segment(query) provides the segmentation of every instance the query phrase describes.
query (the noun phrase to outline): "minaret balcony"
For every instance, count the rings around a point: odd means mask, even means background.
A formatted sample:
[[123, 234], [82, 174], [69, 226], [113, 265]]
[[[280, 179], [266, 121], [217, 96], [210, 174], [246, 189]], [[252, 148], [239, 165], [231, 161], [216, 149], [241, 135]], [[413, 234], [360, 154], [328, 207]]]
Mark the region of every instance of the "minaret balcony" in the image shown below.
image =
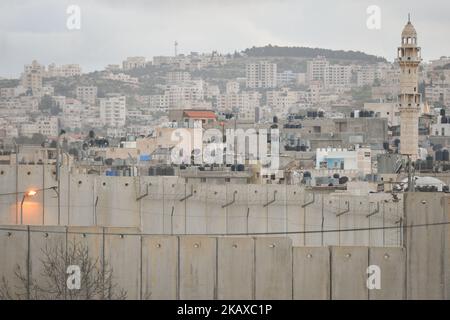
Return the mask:
[[420, 63], [422, 61], [421, 57], [415, 56], [401, 56], [403, 57], [398, 57], [398, 62], [416, 62]]

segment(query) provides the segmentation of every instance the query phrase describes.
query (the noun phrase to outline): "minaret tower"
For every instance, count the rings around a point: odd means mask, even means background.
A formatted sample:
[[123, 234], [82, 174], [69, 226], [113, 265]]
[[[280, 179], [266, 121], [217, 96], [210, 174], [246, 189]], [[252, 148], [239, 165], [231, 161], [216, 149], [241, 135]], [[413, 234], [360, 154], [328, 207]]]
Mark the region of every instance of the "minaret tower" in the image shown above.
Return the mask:
[[418, 129], [420, 109], [421, 100], [421, 96], [418, 92], [418, 68], [421, 61], [421, 51], [417, 44], [417, 33], [408, 16], [408, 22], [402, 31], [401, 40], [401, 47], [398, 48], [398, 63], [400, 67], [400, 93], [398, 97], [400, 116], [400, 153], [410, 156], [412, 160], [416, 160], [418, 156]]

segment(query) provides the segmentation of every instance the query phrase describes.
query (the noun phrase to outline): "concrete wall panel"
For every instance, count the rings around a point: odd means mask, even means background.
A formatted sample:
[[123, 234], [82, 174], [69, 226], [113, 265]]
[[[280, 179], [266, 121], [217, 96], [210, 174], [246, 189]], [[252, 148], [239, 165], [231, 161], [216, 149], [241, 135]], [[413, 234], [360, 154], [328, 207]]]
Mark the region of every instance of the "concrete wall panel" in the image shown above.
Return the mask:
[[368, 247], [331, 247], [332, 257], [331, 265], [332, 265], [331, 274], [332, 282], [331, 286], [332, 290], [331, 298], [334, 300], [339, 300], [354, 299], [363, 300], [368, 299], [368, 290], [366, 285], [368, 261]]
[[383, 300], [392, 299], [397, 300], [406, 299], [406, 294], [405, 290], [406, 286], [406, 275], [405, 271], [406, 265], [406, 251], [402, 248], [379, 248], [371, 247], [369, 250], [369, 265], [375, 265], [379, 267], [381, 272], [381, 289], [373, 289], [369, 290], [369, 299], [374, 300], [378, 299]]
[[126, 299], [140, 299], [141, 267], [141, 244], [140, 236], [134, 234], [137, 233], [137, 229], [131, 228], [105, 228], [104, 261], [112, 268], [113, 278], [114, 281], [117, 285], [117, 292], [122, 289], [126, 292]]
[[217, 295], [218, 299], [225, 299], [248, 300], [253, 298], [254, 282], [254, 240], [251, 238], [236, 238], [218, 238], [218, 272]]
[[325, 300], [330, 298], [330, 252], [328, 247], [293, 247], [293, 298], [299, 300]]
[[[50, 226], [30, 226], [30, 278], [38, 284], [42, 288], [46, 289], [50, 288], [49, 283], [53, 283], [51, 275], [45, 267], [44, 262], [48, 264], [53, 261], [59, 262], [61, 267], [58, 271], [62, 279], [66, 277], [66, 272], [63, 258], [66, 251], [66, 227]], [[61, 299], [65, 298], [62, 291], [61, 291], [59, 296], [53, 298]], [[40, 298], [46, 298], [45, 296]]]
[[19, 210], [20, 202], [22, 195], [18, 195], [14, 194], [19, 190], [16, 190], [16, 166], [4, 165], [0, 165], [0, 194], [3, 194], [0, 197], [0, 224], [15, 224], [19, 223]]
[[166, 299], [177, 299], [178, 279], [178, 237], [163, 236], [159, 237], [153, 236], [144, 236], [142, 239], [142, 299], [149, 299], [153, 300]]
[[179, 264], [180, 286], [179, 284], [180, 299], [184, 299], [189, 300], [194, 299], [213, 299], [215, 295], [216, 269], [216, 239], [207, 237], [188, 236], [180, 238], [180, 260]]
[[290, 238], [263, 237], [256, 239], [255, 264], [256, 268], [255, 299], [292, 299], [292, 242]]
[[0, 230], [0, 284], [3, 288], [4, 283], [3, 282], [5, 279], [11, 298], [16, 299], [21, 298], [25, 298], [24, 294], [26, 293], [26, 287], [23, 282], [15, 276], [16, 271], [21, 270], [22, 274], [26, 274], [27, 270], [28, 235], [27, 226], [13, 226], [18, 231]]

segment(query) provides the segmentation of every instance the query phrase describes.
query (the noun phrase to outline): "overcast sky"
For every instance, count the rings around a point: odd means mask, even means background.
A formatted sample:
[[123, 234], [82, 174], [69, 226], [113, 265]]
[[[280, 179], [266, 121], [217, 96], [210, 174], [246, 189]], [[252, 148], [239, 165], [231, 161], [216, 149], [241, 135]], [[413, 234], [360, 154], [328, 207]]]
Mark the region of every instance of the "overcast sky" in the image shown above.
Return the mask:
[[[120, 63], [127, 56], [145, 56], [149, 59], [156, 55], [173, 55], [173, 41], [178, 40], [180, 53], [217, 51], [225, 53], [239, 51], [252, 46], [275, 45], [304, 46], [361, 51], [382, 56], [393, 61], [400, 41], [400, 33], [407, 20], [407, 13], [411, 12], [413, 22], [418, 32], [423, 58], [427, 60], [450, 54], [450, 1], [444, 0], [338, 0], [138, 0], [38, 0], [0, 0], [0, 77], [17, 77], [23, 69], [23, 65], [34, 59], [46, 65], [52, 62], [59, 64], [80, 63], [85, 71], [100, 69], [111, 63]], [[67, 30], [67, 7], [73, 3], [81, 8], [81, 30]], [[369, 30], [366, 25], [368, 15], [365, 10], [371, 5], [378, 5], [381, 10], [381, 30]]]

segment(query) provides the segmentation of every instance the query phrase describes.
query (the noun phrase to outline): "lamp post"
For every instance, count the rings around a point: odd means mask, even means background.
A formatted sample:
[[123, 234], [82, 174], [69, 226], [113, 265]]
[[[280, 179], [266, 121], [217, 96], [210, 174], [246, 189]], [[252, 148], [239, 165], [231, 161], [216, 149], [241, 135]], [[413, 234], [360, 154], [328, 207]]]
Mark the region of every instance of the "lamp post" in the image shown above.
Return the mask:
[[60, 225], [61, 206], [60, 197], [60, 165], [61, 167], [60, 160], [60, 140], [62, 136], [66, 133], [64, 130], [61, 130], [56, 142], [56, 174], [58, 193], [58, 225]]
[[23, 196], [21, 203], [21, 211], [20, 218], [21, 226], [23, 223], [23, 205], [26, 198], [27, 197], [32, 197], [36, 195], [38, 191], [32, 190], [29, 191], [24, 193]]

